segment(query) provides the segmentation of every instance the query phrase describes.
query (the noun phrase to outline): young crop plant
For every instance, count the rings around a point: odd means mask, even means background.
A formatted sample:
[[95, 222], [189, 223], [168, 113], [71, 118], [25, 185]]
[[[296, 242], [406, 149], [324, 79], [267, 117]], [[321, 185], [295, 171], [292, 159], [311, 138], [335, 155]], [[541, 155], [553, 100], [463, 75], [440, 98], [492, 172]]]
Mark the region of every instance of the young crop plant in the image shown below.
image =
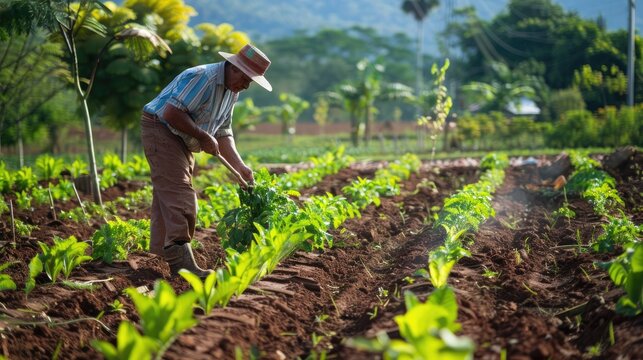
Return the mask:
[[348, 198], [362, 210], [371, 204], [373, 204], [378, 207], [381, 203], [377, 184], [371, 180], [358, 177], [358, 179], [353, 181], [351, 184], [342, 188], [342, 192], [347, 195]]
[[35, 175], [30, 167], [23, 167], [15, 172], [13, 176], [14, 186], [16, 192], [20, 192], [28, 190], [37, 185], [38, 181], [37, 176]]
[[85, 242], [79, 242], [73, 235], [66, 239], [54, 237], [54, 244], [50, 246], [42, 242], [38, 242], [42, 252], [38, 254], [30, 261], [29, 268], [30, 276], [26, 283], [25, 291], [28, 293], [35, 287], [35, 277], [44, 271], [53, 284], [57, 280], [58, 276], [62, 273], [65, 279], [68, 279], [72, 270], [84, 262], [89, 261], [93, 258], [85, 254], [89, 244]]
[[153, 339], [140, 334], [134, 325], [127, 321], [122, 321], [119, 326], [116, 338], [116, 347], [108, 342], [100, 340], [92, 340], [91, 345], [108, 360], [121, 360], [125, 359], [138, 360], [151, 360], [153, 356], [159, 349], [157, 342]]
[[627, 248], [635, 242], [639, 242], [641, 237], [643, 234], [643, 226], [638, 226], [628, 219], [622, 214], [621, 218], [609, 216], [609, 223], [601, 225], [603, 229], [603, 232], [592, 245], [593, 250], [599, 252], [610, 252], [614, 250], [617, 245]]
[[92, 255], [93, 259], [98, 259], [110, 264], [115, 260], [125, 260], [130, 252], [135, 251], [144, 251], [149, 250], [150, 242], [150, 221], [146, 219], [140, 220], [131, 219], [124, 221], [117, 217], [114, 220], [109, 222], [96, 231], [92, 237]]
[[305, 227], [306, 231], [312, 234], [311, 241], [304, 244], [304, 250], [309, 251], [316, 249], [323, 249], [327, 246], [331, 248], [333, 244], [332, 237], [327, 231], [332, 228], [337, 228], [348, 219], [361, 216], [357, 205], [349, 202], [343, 197], [337, 196], [327, 193], [326, 196], [314, 196], [304, 203], [301, 219], [302, 223], [308, 223]]
[[464, 256], [470, 256], [470, 252], [463, 247], [460, 238], [467, 230], [465, 229], [457, 230], [456, 228], [443, 225], [446, 231], [447, 237], [446, 235], [445, 243], [429, 253], [429, 278], [432, 284], [436, 288], [441, 288], [446, 286], [450, 272], [455, 264]]
[[83, 160], [79, 158], [76, 158], [68, 167], [68, 169], [71, 174], [72, 178], [78, 178], [83, 175], [87, 175], [89, 174], [87, 170], [89, 167], [87, 163]]
[[477, 230], [480, 224], [490, 217], [495, 216], [495, 211], [492, 206], [491, 201], [492, 198], [490, 193], [483, 191], [478, 191], [473, 187], [466, 187], [460, 191], [446, 199], [444, 205], [434, 226], [434, 227], [445, 226], [448, 228], [454, 227], [459, 230]]
[[2, 273], [3, 272], [9, 267], [13, 265], [18, 262], [13, 261], [15, 262], [6, 262], [1, 265], [0, 266], [0, 291], [12, 290], [16, 290], [17, 287], [15, 282], [13, 280], [10, 275]]
[[39, 179], [48, 181], [54, 179], [58, 178], [60, 174], [64, 168], [64, 162], [62, 158], [55, 158], [48, 154], [45, 154], [38, 157], [35, 162], [35, 169]]
[[[143, 336], [153, 339], [156, 343], [160, 358], [165, 350], [175, 339], [179, 335], [184, 331], [195, 325], [198, 321], [194, 318], [193, 309], [197, 296], [194, 291], [188, 291], [177, 296], [171, 285], [163, 280], [160, 280], [155, 283], [153, 296], [148, 296], [141, 294], [134, 288], [127, 288], [126, 292], [132, 300], [140, 317]], [[121, 345], [117, 343], [117, 348]]]
[[26, 191], [22, 190], [24, 191], [16, 192], [16, 207], [20, 210], [26, 210], [31, 208], [32, 198], [30, 194]]
[[14, 178], [10, 170], [6, 169], [6, 164], [2, 161], [0, 161], [0, 194], [7, 194], [12, 191], [14, 180]]
[[0, 215], [1, 215], [10, 211], [10, 208], [6, 201], [5, 201], [4, 197], [0, 195]]
[[284, 192], [275, 186], [275, 180], [265, 168], [260, 170], [255, 178], [255, 186], [249, 191], [239, 188], [239, 197], [241, 205], [237, 208], [229, 211], [222, 218], [217, 227], [224, 248], [230, 248], [240, 251], [245, 251], [251, 243], [256, 230], [255, 223], [265, 228], [270, 228], [273, 223], [289, 215], [297, 215], [299, 210], [295, 202], [288, 195], [300, 195], [295, 191]]
[[410, 292], [405, 292], [405, 304], [408, 311], [403, 315], [399, 315], [394, 318], [399, 328], [401, 339], [392, 339], [384, 332], [380, 332], [375, 339], [350, 339], [348, 344], [353, 347], [372, 352], [383, 353], [385, 359], [473, 359], [474, 343], [466, 337], [459, 337], [453, 334], [460, 329], [460, 324], [456, 322], [457, 318], [457, 303], [453, 291], [448, 287], [434, 290], [425, 303], [420, 302], [417, 297]]
[[507, 155], [503, 153], [489, 153], [482, 158], [480, 164], [480, 170], [484, 171], [496, 169], [506, 169], [509, 165], [509, 160]]
[[643, 243], [640, 242], [630, 243], [623, 254], [609, 262], [599, 264], [603, 267], [606, 268], [614, 284], [621, 287], [625, 290], [626, 294], [619, 299], [616, 305], [616, 310], [618, 313], [630, 316], [635, 316], [641, 314], [643, 310]]
[[582, 196], [587, 199], [589, 203], [593, 206], [595, 212], [600, 215], [607, 215], [610, 211], [618, 208], [624, 206], [624, 202], [620, 197], [617, 190], [611, 185], [607, 183], [603, 183], [599, 186], [595, 186], [590, 188], [583, 192]]
[[38, 225], [32, 225], [25, 223], [19, 219], [14, 219], [14, 221], [16, 232], [19, 236], [30, 236], [33, 231], [38, 229]]

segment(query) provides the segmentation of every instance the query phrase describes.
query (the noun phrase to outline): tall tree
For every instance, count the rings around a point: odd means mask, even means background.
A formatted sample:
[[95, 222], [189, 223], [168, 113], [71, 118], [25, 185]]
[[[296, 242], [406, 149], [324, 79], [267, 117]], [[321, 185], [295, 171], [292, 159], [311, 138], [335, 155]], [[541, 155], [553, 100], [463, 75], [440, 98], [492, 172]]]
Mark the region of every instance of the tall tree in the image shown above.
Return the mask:
[[512, 104], [519, 109], [521, 97], [527, 97], [532, 98], [534, 95], [534, 90], [531, 85], [532, 81], [526, 78], [514, 75], [512, 71], [506, 64], [500, 63], [493, 63], [492, 66], [495, 75], [487, 82], [475, 81], [463, 86], [463, 91], [472, 93], [477, 100], [481, 100], [483, 106], [481, 110], [486, 112], [491, 111], [506, 111], [508, 106]]
[[[135, 27], [128, 27], [116, 33], [99, 23], [92, 17], [87, 15], [96, 10], [112, 13], [100, 0], [83, 0], [75, 4], [65, 0], [52, 0], [47, 2], [36, 0], [8, 0], [0, 10], [0, 34], [30, 33], [39, 28], [44, 28], [52, 34], [61, 38], [69, 56], [70, 65], [74, 88], [79, 99], [85, 123], [90, 171], [92, 179], [92, 189], [95, 202], [102, 204], [91, 126], [91, 119], [87, 99], [92, 89], [95, 72], [89, 75], [89, 82], [86, 87], [79, 71], [76, 37], [81, 28], [104, 36], [108, 36], [117, 41], [124, 41], [130, 48], [142, 51], [148, 51], [158, 49], [170, 50], [162, 39], [149, 30]], [[98, 62], [103, 51], [99, 51], [96, 58]], [[149, 42], [150, 46], [146, 46], [144, 42]]]

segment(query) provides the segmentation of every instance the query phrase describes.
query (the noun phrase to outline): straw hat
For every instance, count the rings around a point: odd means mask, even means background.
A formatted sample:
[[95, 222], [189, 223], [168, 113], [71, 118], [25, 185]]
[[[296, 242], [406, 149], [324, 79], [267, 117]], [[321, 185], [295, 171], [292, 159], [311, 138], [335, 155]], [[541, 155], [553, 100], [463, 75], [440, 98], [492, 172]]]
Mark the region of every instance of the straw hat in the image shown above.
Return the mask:
[[272, 92], [272, 86], [263, 75], [264, 75], [271, 62], [265, 54], [260, 50], [252, 45], [247, 44], [236, 54], [232, 54], [220, 51], [219, 54], [242, 71], [254, 81], [267, 90]]

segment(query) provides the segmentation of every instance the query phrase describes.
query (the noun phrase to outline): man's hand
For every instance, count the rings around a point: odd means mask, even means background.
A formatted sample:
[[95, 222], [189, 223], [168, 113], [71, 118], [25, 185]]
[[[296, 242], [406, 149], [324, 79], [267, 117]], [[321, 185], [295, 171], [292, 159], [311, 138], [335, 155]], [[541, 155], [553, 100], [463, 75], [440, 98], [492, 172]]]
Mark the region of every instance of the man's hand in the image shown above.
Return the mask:
[[240, 174], [250, 187], [254, 185], [254, 179], [252, 170], [247, 166], [243, 165], [241, 165], [238, 169], [239, 174]]
[[214, 137], [203, 131], [201, 136], [198, 139], [201, 149], [205, 152], [215, 156], [219, 155], [219, 146], [218, 142]]

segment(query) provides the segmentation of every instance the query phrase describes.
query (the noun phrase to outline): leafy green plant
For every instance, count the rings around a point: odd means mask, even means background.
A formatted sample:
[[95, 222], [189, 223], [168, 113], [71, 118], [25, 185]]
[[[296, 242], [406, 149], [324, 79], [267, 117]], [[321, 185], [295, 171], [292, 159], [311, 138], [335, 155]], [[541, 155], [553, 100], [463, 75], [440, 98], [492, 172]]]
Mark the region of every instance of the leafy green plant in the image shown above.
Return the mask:
[[83, 160], [79, 158], [76, 158], [68, 167], [68, 169], [71, 174], [72, 178], [77, 178], [81, 176], [82, 175], [87, 175], [89, 174], [87, 170], [89, 167], [87, 163]]
[[20, 210], [26, 210], [30, 208], [31, 208], [32, 196], [31, 198], [30, 194], [23, 190], [24, 191], [16, 192], [16, 207]]
[[122, 321], [119, 326], [115, 346], [108, 342], [99, 340], [92, 340], [91, 345], [108, 360], [138, 359], [143, 360], [152, 359], [154, 353], [159, 350], [158, 344], [151, 338], [141, 335], [136, 329], [134, 325], [127, 321]]
[[209, 314], [216, 305], [222, 301], [217, 295], [218, 295], [216, 287], [218, 278], [222, 278], [222, 274], [221, 271], [212, 273], [206, 277], [206, 279], [202, 281], [199, 277], [187, 270], [181, 269], [179, 273], [191, 286], [197, 296], [197, 300], [200, 306], [206, 314]]
[[14, 178], [11, 172], [6, 168], [6, 164], [2, 161], [0, 161], [0, 193], [5, 194], [9, 193], [12, 189], [13, 188]]
[[222, 218], [217, 227], [224, 248], [232, 248], [238, 251], [245, 251], [252, 241], [253, 235], [256, 231], [255, 222], [266, 229], [279, 219], [292, 214], [298, 214], [299, 210], [296, 204], [288, 195], [300, 195], [295, 191], [285, 192], [275, 186], [275, 181], [265, 169], [261, 169], [255, 178], [255, 186], [249, 191], [239, 188], [240, 207], [229, 211]]
[[376, 184], [369, 180], [359, 177], [350, 184], [342, 188], [342, 192], [348, 196], [354, 204], [356, 204], [362, 210], [372, 203], [379, 207], [381, 202], [379, 198], [379, 194], [376, 188]]
[[609, 223], [602, 225], [603, 233], [597, 237], [596, 241], [591, 245], [595, 252], [609, 252], [613, 251], [616, 245], [627, 246], [635, 242], [637, 242], [643, 233], [643, 227], [635, 225], [632, 221], [624, 217], [621, 218], [609, 216]]
[[125, 290], [133, 301], [141, 320], [142, 333], [156, 342], [161, 353], [179, 334], [193, 326], [197, 323], [192, 310], [197, 296], [193, 291], [189, 291], [177, 296], [171, 285], [161, 279], [155, 283], [153, 296], [148, 296], [141, 294], [134, 288], [129, 288]]
[[38, 225], [32, 225], [25, 223], [19, 219], [14, 219], [14, 223], [16, 231], [16, 233], [20, 236], [31, 236], [31, 234], [34, 230], [38, 229]]
[[62, 158], [55, 158], [49, 154], [45, 154], [37, 157], [35, 161], [35, 167], [36, 173], [40, 180], [51, 180], [59, 177], [61, 172], [64, 168], [64, 162]]
[[385, 359], [473, 359], [474, 344], [470, 339], [463, 337], [458, 337], [453, 333], [459, 330], [460, 326], [457, 322], [457, 305], [454, 293], [449, 287], [434, 290], [425, 303], [421, 303], [411, 292], [405, 292], [405, 301], [407, 312], [403, 315], [396, 316], [394, 321], [398, 324], [401, 338], [391, 340], [385, 332], [380, 332], [375, 339], [350, 339], [348, 343], [352, 347], [373, 352], [383, 353]]
[[66, 280], [70, 275], [72, 270], [84, 262], [91, 260], [91, 256], [84, 255], [89, 245], [87, 242], [79, 242], [73, 235], [65, 239], [54, 237], [54, 244], [50, 246], [42, 242], [38, 242], [42, 252], [36, 255], [31, 261], [29, 265], [30, 273], [30, 277], [27, 282], [26, 291], [28, 294], [35, 285], [35, 277], [44, 270], [51, 282], [55, 282], [61, 272]]
[[599, 186], [595, 186], [588, 189], [584, 192], [582, 196], [587, 199], [589, 203], [593, 205], [595, 213], [602, 215], [607, 215], [611, 209], [613, 210], [620, 206], [624, 206], [624, 202], [620, 197], [617, 190], [614, 187], [607, 183], [603, 183]]
[[10, 211], [9, 205], [7, 203], [4, 198], [5, 197], [0, 196], [0, 215]]
[[33, 187], [37, 184], [37, 178], [30, 167], [23, 167], [14, 173], [13, 179], [16, 192], [21, 192], [29, 189]]
[[509, 160], [507, 155], [503, 153], [497, 153], [493, 152], [495, 153], [490, 153], [484, 156], [481, 160], [480, 165], [480, 169], [483, 171], [495, 169], [503, 169], [509, 166]]
[[607, 268], [610, 276], [615, 285], [620, 286], [625, 290], [626, 294], [617, 301], [616, 308], [617, 312], [631, 316], [635, 316], [641, 313], [643, 309], [643, 243], [636, 242], [626, 249], [624, 253], [615, 259], [609, 262], [599, 264]]
[[131, 219], [124, 221], [117, 217], [113, 221], [109, 221], [93, 234], [92, 239], [93, 248], [92, 255], [93, 259], [99, 259], [107, 263], [111, 263], [115, 260], [125, 260], [131, 251], [142, 251], [149, 250], [150, 240], [150, 221], [146, 219], [140, 220]]
[[16, 290], [17, 287], [10, 275], [2, 273], [2, 272], [12, 265], [16, 263], [17, 262], [6, 262], [1, 265], [0, 266], [0, 291], [11, 290]]

